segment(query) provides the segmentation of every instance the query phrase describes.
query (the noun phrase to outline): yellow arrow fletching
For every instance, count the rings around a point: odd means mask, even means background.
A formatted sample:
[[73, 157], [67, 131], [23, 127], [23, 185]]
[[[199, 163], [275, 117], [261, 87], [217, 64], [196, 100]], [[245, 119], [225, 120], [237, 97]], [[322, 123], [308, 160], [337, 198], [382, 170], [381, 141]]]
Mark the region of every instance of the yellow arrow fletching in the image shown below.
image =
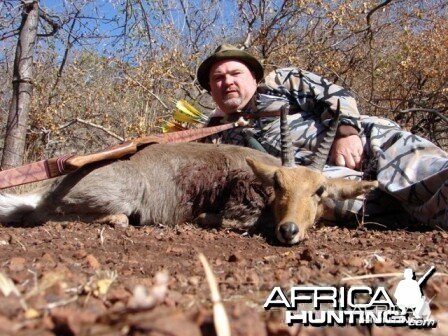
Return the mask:
[[180, 100], [176, 103], [176, 107], [180, 110], [192, 115], [200, 116], [202, 113], [198, 111], [195, 107], [190, 104], [185, 100]]
[[179, 100], [176, 104], [177, 109], [174, 113], [174, 119], [180, 122], [197, 123], [205, 123], [208, 121], [208, 117], [199, 111], [193, 106], [186, 101], [184, 100]]
[[162, 132], [165, 133], [175, 132], [185, 130], [188, 128], [182, 126], [182, 125], [175, 121], [170, 121], [170, 120], [166, 122], [165, 122], [162, 127]]
[[178, 122], [185, 123], [195, 123], [200, 122], [198, 118], [195, 116], [190, 115], [179, 110], [175, 110], [173, 114], [173, 118]]

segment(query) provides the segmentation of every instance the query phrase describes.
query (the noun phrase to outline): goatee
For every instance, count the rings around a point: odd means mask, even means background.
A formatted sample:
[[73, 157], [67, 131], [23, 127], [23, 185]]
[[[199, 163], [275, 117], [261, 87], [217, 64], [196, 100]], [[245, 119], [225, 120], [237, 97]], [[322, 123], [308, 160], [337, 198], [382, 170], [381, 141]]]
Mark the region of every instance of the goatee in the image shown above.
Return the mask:
[[239, 108], [242, 103], [242, 99], [239, 97], [235, 97], [233, 98], [226, 99], [223, 101], [223, 105], [228, 109], [235, 109], [235, 110]]

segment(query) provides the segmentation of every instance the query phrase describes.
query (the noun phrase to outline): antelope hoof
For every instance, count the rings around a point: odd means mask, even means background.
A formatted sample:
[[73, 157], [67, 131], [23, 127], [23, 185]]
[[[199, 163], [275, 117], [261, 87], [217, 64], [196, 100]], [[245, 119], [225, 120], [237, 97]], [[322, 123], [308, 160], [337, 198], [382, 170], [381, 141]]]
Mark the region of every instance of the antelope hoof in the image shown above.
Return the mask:
[[197, 218], [193, 220], [194, 223], [201, 227], [206, 228], [216, 228], [221, 227], [223, 223], [223, 219], [222, 216], [216, 214], [210, 213], [201, 213]]
[[103, 224], [108, 224], [114, 227], [123, 229], [129, 226], [129, 218], [124, 214], [117, 214], [113, 215], [108, 215], [101, 218], [97, 221], [98, 223]]
[[300, 232], [299, 228], [296, 223], [292, 222], [287, 222], [280, 224], [277, 230], [277, 238], [283, 243], [291, 245], [296, 243], [300, 240], [300, 236], [299, 234]]

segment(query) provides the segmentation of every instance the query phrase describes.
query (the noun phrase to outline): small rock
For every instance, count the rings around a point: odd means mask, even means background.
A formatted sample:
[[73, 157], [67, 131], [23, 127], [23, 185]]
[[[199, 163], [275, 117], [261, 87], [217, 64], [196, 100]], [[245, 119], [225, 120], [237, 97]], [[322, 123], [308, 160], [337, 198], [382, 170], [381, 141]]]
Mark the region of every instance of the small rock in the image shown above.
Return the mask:
[[119, 288], [114, 288], [109, 290], [106, 298], [109, 302], [114, 303], [118, 301], [120, 301], [127, 302], [130, 297], [131, 297], [131, 293], [130, 293], [125, 289], [121, 287], [117, 287]]
[[182, 301], [183, 297], [182, 293], [175, 291], [169, 291], [167, 297], [166, 297], [164, 302], [167, 306], [174, 307]]
[[184, 249], [179, 247], [177, 247], [169, 246], [166, 251], [167, 254], [172, 253], [172, 254], [180, 256], [184, 251]]
[[418, 262], [415, 260], [410, 260], [404, 259], [402, 262], [403, 266], [404, 266], [408, 268], [412, 268], [413, 270], [417, 270], [418, 268]]
[[193, 276], [188, 278], [188, 283], [193, 286], [198, 286], [200, 282], [200, 277], [198, 276]]
[[82, 311], [72, 308], [68, 308], [64, 307], [62, 308], [57, 308], [53, 309], [50, 313], [51, 317], [56, 329], [63, 330], [69, 330], [71, 334], [80, 335], [83, 328], [90, 324], [94, 323], [98, 316], [92, 313], [93, 312]]
[[354, 267], [361, 268], [364, 264], [364, 260], [358, 257], [353, 257], [348, 260], [348, 265]]
[[274, 276], [276, 280], [280, 281], [281, 282], [286, 282], [290, 280], [290, 275], [288, 271], [287, 270], [279, 269], [278, 269]]
[[141, 285], [138, 285], [134, 288], [132, 296], [129, 300], [128, 303], [128, 307], [132, 309], [148, 309], [154, 307], [156, 303], [156, 300], [152, 297], [149, 294], [148, 290], [145, 286]]
[[299, 283], [302, 282], [304, 283], [308, 281], [310, 278], [312, 274], [312, 272], [308, 267], [304, 266], [300, 266], [298, 269], [297, 273], [296, 271], [297, 277], [297, 279]]
[[10, 259], [9, 268], [12, 271], [19, 272], [25, 269], [26, 259], [22, 257], [14, 257]]
[[40, 312], [33, 308], [28, 308], [24, 313], [25, 319], [31, 320], [29, 319], [35, 319], [39, 317], [40, 317]]
[[91, 254], [90, 254], [85, 257], [85, 258], [89, 266], [95, 270], [96, 270], [100, 269], [101, 265], [97, 259]]
[[229, 289], [233, 289], [237, 288], [237, 285], [238, 287], [237, 280], [232, 276], [230, 276], [225, 279], [225, 283]]
[[49, 330], [54, 329], [55, 325], [50, 315], [45, 314], [42, 318], [42, 324], [44, 328]]
[[20, 299], [17, 296], [13, 295], [9, 295], [8, 297], [4, 297], [0, 298], [0, 316], [4, 316], [4, 317], [12, 319], [16, 318], [21, 311], [22, 311], [22, 307], [20, 303]]
[[46, 252], [44, 252], [40, 260], [43, 262], [50, 264], [55, 264], [55, 261], [52, 255]]
[[186, 277], [182, 274], [176, 274], [174, 277], [174, 278], [180, 287], [184, 287], [188, 286], [188, 281]]
[[444, 254], [448, 254], [448, 246], [444, 245], [446, 246], [443, 246], [443, 252]]
[[228, 259], [228, 262], [237, 262], [241, 260], [241, 258], [238, 253], [237, 253], [230, 255]]
[[258, 287], [260, 283], [260, 278], [255, 272], [251, 272], [251, 273], [247, 275], [246, 280], [248, 282], [252, 284], [256, 287]]
[[172, 309], [164, 308], [166, 309], [159, 309], [154, 312], [149, 312], [147, 311], [132, 315], [128, 320], [133, 330], [138, 330], [141, 335], [161, 335], [184, 336], [186, 335], [191, 336], [201, 336], [202, 334], [198, 325], [189, 319], [185, 314]]
[[81, 250], [76, 251], [73, 255], [74, 258], [79, 260], [85, 258], [87, 256], [87, 252], [85, 250], [81, 249]]
[[331, 266], [327, 269], [327, 271], [328, 273], [334, 276], [338, 275], [340, 271], [340, 268], [334, 265], [333, 265]]
[[0, 315], [0, 333], [3, 334], [11, 335], [17, 332], [17, 331], [19, 327], [18, 325], [14, 323], [10, 320], [5, 317]]
[[266, 336], [267, 332], [259, 313], [254, 309], [244, 304], [237, 305], [231, 305], [230, 307], [226, 307], [229, 314], [232, 335], [237, 336]]
[[0, 246], [3, 246], [10, 245], [11, 237], [12, 236], [6, 235], [1, 235], [0, 238]]
[[308, 261], [312, 261], [313, 259], [314, 253], [310, 248], [306, 248], [300, 253], [299, 258], [302, 260]]
[[334, 265], [338, 266], [343, 265], [344, 265], [344, 258], [341, 256], [335, 256], [334, 259]]
[[372, 265], [371, 270], [374, 274], [391, 273], [397, 272], [397, 269], [392, 261], [388, 260], [389, 261], [380, 262], [382, 261], [377, 261]]
[[289, 326], [282, 322], [273, 321], [269, 321], [268, 320], [267, 325], [268, 334], [274, 336], [290, 336], [299, 335], [299, 326], [297, 325]]

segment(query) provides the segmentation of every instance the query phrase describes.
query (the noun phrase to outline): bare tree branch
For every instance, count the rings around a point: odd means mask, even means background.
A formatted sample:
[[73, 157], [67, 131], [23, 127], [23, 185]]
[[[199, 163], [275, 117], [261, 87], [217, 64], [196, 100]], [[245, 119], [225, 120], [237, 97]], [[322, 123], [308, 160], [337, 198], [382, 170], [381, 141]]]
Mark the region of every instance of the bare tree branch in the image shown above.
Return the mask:
[[58, 129], [61, 130], [73, 125], [74, 124], [78, 123], [94, 128], [101, 130], [111, 136], [121, 141], [125, 141], [123, 140], [125, 139], [118, 135], [104, 127], [105, 126], [98, 125], [89, 121], [80, 118], [76, 118], [59, 127]]
[[37, 34], [38, 37], [47, 37], [55, 35], [60, 28], [61, 28], [61, 24], [55, 21], [43, 10], [42, 10], [39, 5], [39, 17], [42, 19], [51, 26], [52, 30], [50, 32], [43, 34]]
[[143, 4], [141, 0], [138, 0], [139, 5], [143, 15], [142, 16], [142, 20], [145, 26], [146, 30], [147, 37], [148, 39], [148, 43], [151, 48], [152, 45], [151, 32], [151, 28], [149, 23], [148, 20], [148, 16], [145, 9]]
[[407, 109], [398, 111], [398, 113], [407, 113], [424, 112], [431, 113], [436, 115], [442, 119], [444, 121], [448, 123], [448, 117], [447, 117], [441, 113], [443, 112], [442, 110], [423, 108], [409, 108], [411, 109]]

